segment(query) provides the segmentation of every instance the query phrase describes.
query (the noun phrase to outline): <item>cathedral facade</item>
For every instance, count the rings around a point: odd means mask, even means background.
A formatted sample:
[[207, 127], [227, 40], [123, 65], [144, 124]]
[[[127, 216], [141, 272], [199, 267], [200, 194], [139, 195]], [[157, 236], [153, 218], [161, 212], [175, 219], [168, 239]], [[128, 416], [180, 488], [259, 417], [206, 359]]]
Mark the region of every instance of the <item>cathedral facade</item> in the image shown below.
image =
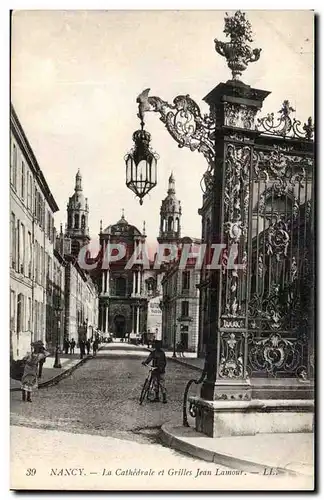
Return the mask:
[[[147, 330], [147, 319], [148, 297], [152, 283], [146, 273], [143, 264], [139, 264], [129, 267], [130, 258], [138, 251], [138, 247], [144, 244], [146, 239], [145, 226], [142, 231], [127, 221], [123, 213], [120, 220], [104, 229], [100, 229], [99, 238], [101, 253], [100, 263], [96, 270], [96, 282], [100, 291], [99, 308], [99, 328], [103, 334], [112, 333], [115, 337], [123, 339], [130, 334], [140, 334]], [[114, 260], [113, 249], [120, 244], [125, 250], [123, 257]], [[105, 261], [104, 256], [108, 250], [111, 254], [112, 258]]]
[[[162, 280], [165, 271], [164, 267], [158, 270], [153, 268], [153, 262], [149, 262], [149, 269], [142, 263], [129, 264], [131, 257], [139, 252], [138, 248], [145, 244], [147, 237], [145, 233], [145, 223], [142, 231], [132, 224], [128, 222], [122, 212], [121, 219], [103, 229], [101, 224], [99, 239], [101, 254], [97, 267], [93, 275], [100, 293], [99, 306], [99, 328], [103, 334], [111, 333], [118, 338], [124, 338], [134, 334], [142, 334], [149, 331], [155, 334], [156, 338], [162, 339], [162, 311], [160, 307], [162, 300]], [[160, 226], [159, 235], [157, 239], [159, 243], [178, 243], [181, 232], [180, 226], [181, 206], [175, 195], [175, 181], [172, 173], [169, 179], [167, 197], [162, 201], [160, 213]], [[121, 243], [125, 249], [125, 253], [122, 258], [104, 260], [104, 255], [112, 251], [108, 250]]]

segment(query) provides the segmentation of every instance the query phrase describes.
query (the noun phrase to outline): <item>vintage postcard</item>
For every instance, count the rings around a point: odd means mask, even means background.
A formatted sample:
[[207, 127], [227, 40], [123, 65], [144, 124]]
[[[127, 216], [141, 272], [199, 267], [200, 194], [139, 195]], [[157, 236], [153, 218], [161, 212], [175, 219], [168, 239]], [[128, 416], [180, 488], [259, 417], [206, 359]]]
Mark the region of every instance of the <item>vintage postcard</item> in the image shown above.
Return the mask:
[[314, 490], [315, 480], [314, 449], [315, 294], [314, 59], [314, 12], [309, 10], [14, 10], [11, 16], [10, 194], [10, 486], [11, 490], [174, 491]]

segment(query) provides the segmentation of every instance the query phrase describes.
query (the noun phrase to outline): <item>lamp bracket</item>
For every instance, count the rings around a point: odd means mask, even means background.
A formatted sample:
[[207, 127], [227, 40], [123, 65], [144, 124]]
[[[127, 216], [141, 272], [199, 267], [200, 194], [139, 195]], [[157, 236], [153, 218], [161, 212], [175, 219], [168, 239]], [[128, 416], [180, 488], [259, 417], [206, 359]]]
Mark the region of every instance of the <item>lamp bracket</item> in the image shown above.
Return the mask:
[[199, 107], [196, 102], [187, 95], [180, 95], [174, 98], [172, 105], [156, 96], [149, 96], [150, 89], [146, 89], [137, 97], [138, 109], [139, 107], [138, 117], [140, 118], [142, 127], [144, 127], [144, 114], [149, 111], [158, 112], [161, 120], [170, 134], [177, 143], [179, 147], [187, 147], [192, 151], [196, 150], [204, 155], [209, 165], [213, 165], [215, 154], [214, 136], [215, 130], [215, 122], [214, 117], [210, 114], [202, 115]]

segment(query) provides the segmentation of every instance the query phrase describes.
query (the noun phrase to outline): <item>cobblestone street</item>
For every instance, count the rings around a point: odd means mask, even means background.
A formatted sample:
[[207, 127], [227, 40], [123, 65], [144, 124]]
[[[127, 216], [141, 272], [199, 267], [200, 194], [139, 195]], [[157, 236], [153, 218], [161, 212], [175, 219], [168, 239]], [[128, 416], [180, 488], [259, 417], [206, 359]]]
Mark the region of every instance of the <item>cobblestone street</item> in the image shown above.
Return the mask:
[[[15, 488], [92, 489], [132, 489], [147, 487], [163, 489], [178, 489], [198, 487], [203, 489], [216, 488], [228, 484], [228, 478], [222, 477], [216, 481], [210, 475], [207, 482], [203, 474], [196, 478], [197, 470], [210, 470], [213, 476], [218, 466], [181, 453], [161, 445], [158, 436], [161, 425], [168, 421], [181, 423], [182, 414], [182, 398], [187, 380], [198, 375], [193, 370], [171, 361], [168, 362], [167, 371], [168, 404], [144, 402], [140, 407], [138, 399], [147, 370], [140, 364], [148, 354], [148, 350], [126, 344], [115, 343], [99, 351], [97, 357], [89, 360], [57, 385], [41, 389], [35, 393], [32, 404], [22, 403], [19, 392], [11, 392], [11, 468], [12, 472], [11, 483]], [[142, 476], [152, 470], [153, 477]], [[74, 472], [71, 477], [67, 471], [72, 467]], [[232, 471], [220, 465], [222, 471]], [[162, 470], [165, 478], [157, 474]]]
[[[182, 399], [187, 380], [199, 377], [198, 372], [168, 359], [167, 374], [168, 404], [144, 402], [141, 407], [138, 402], [140, 392], [147, 370], [141, 363], [149, 353], [145, 348], [115, 342], [99, 351], [97, 357], [89, 360], [56, 385], [41, 389], [35, 393], [32, 404], [21, 402], [20, 392], [11, 392], [11, 486], [18, 489], [79, 489], [99, 490], [156, 489], [162, 490], [193, 489], [205, 490], [212, 489], [257, 489], [262, 485], [270, 489], [297, 487], [285, 479], [274, 476], [265, 477], [226, 467], [220, 464], [207, 462], [162, 445], [159, 438], [160, 426], [167, 422], [182, 423]], [[301, 478], [300, 484], [303, 489], [310, 478]]]
[[20, 392], [11, 392], [11, 424], [67, 431], [117, 437], [144, 443], [149, 443], [156, 439], [160, 426], [167, 421], [181, 423], [182, 415], [182, 400], [185, 387], [190, 378], [199, 378], [197, 372], [168, 360], [166, 380], [168, 392], [168, 404], [144, 402], [141, 407], [138, 402], [141, 388], [148, 370], [140, 364], [148, 354], [147, 349], [122, 343], [115, 343], [99, 351], [97, 357], [88, 361], [60, 383], [51, 387], [40, 389], [35, 393], [32, 404], [22, 403]]

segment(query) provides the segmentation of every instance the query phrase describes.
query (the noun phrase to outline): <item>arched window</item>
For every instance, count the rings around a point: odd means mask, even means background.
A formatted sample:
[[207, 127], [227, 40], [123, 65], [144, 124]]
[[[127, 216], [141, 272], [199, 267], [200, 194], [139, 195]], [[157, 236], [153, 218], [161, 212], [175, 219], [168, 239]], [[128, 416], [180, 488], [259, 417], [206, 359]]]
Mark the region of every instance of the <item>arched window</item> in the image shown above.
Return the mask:
[[179, 230], [179, 218], [177, 217], [175, 221], [175, 232], [178, 232]]
[[123, 298], [126, 294], [126, 279], [122, 277], [118, 277], [117, 279], [116, 277], [116, 295], [119, 296], [123, 296]]
[[75, 214], [74, 217], [74, 227], [75, 229], [79, 229], [79, 214]]
[[72, 222], [73, 224], [72, 219], [72, 215], [70, 212], [68, 215], [68, 227], [71, 228], [72, 228]]
[[172, 216], [169, 216], [168, 221], [168, 231], [172, 231], [173, 229], [173, 220]]
[[85, 219], [85, 215], [82, 215], [81, 218], [81, 228], [84, 229], [85, 229], [85, 223], [86, 225]]

